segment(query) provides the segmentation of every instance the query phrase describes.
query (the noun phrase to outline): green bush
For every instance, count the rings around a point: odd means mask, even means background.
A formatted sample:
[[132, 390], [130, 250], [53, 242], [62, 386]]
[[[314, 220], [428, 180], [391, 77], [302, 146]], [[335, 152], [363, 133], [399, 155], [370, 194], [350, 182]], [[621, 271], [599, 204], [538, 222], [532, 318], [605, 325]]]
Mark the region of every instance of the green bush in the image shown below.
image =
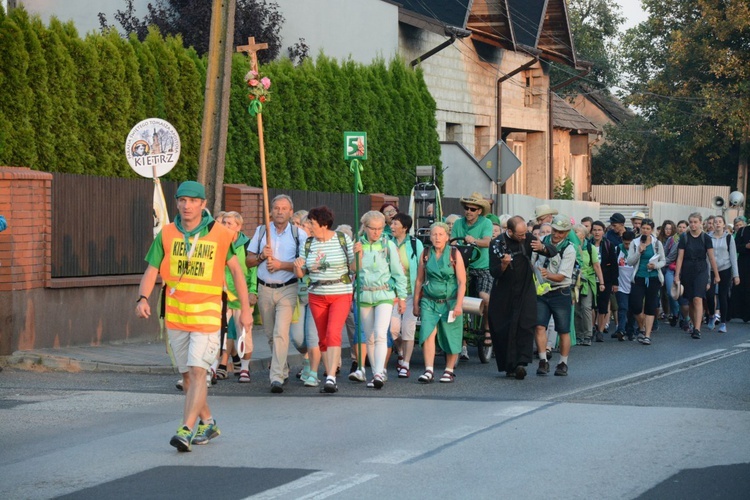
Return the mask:
[[[155, 117], [167, 120], [179, 131], [182, 147], [180, 162], [166, 177], [171, 180], [195, 179], [198, 171], [207, 62], [191, 48], [185, 48], [180, 37], [162, 37], [153, 27], [142, 43], [133, 36], [126, 40], [113, 30], [80, 38], [73, 24], [52, 19], [48, 27], [21, 7], [6, 15], [0, 12], [0, 84], [7, 99], [0, 100], [0, 164], [26, 166], [36, 170], [119, 177], [137, 177], [125, 160], [124, 143], [129, 129], [144, 118]], [[351, 191], [352, 178], [343, 156], [343, 131], [366, 131], [368, 136], [368, 155], [363, 176], [366, 191], [405, 195], [412, 188], [414, 166], [421, 164], [439, 165], [440, 150], [436, 128], [436, 107], [419, 70], [411, 71], [399, 58], [363, 65], [349, 60], [340, 63], [321, 54], [314, 60], [308, 59], [297, 67], [286, 59], [263, 66], [260, 71], [272, 80], [271, 98], [263, 108], [264, 141], [269, 188], [337, 192]], [[245, 75], [250, 66], [246, 55], [234, 54], [224, 183], [261, 184], [257, 118], [249, 116]]]

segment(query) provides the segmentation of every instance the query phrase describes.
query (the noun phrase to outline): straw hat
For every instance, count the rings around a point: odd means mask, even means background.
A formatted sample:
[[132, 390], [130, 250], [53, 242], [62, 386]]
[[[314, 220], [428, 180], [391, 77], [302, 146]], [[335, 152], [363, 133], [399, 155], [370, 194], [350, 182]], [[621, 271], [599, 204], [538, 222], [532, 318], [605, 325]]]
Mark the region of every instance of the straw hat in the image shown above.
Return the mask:
[[538, 219], [545, 216], [550, 215], [556, 215], [559, 213], [557, 209], [552, 208], [547, 204], [543, 204], [536, 207], [535, 212], [535, 217]]
[[670, 290], [670, 294], [673, 300], [678, 300], [682, 295], [684, 291], [684, 288], [682, 284], [675, 281], [675, 283], [674, 281]]
[[632, 213], [631, 220], [639, 219], [642, 220], [646, 218], [645, 213], [644, 213], [640, 211], [636, 211]]
[[466, 198], [461, 198], [460, 202], [462, 206], [471, 205], [478, 206], [482, 208], [482, 215], [487, 215], [490, 211], [490, 205], [489, 201], [485, 199], [479, 192], [473, 192], [472, 195]]

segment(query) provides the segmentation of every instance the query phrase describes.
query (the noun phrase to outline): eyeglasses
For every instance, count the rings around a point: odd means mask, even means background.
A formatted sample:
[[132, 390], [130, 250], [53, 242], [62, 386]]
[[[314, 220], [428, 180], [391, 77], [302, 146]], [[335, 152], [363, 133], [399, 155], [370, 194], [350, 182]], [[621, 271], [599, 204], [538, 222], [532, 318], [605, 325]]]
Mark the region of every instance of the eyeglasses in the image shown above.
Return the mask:
[[384, 215], [392, 216], [397, 214], [398, 212], [395, 210], [388, 210], [384, 212], [383, 211]]
[[384, 227], [376, 227], [366, 226], [367, 229], [374, 231], [380, 231], [384, 230]]
[[465, 210], [465, 211], [476, 212], [480, 211], [483, 209], [479, 207], [464, 206]]

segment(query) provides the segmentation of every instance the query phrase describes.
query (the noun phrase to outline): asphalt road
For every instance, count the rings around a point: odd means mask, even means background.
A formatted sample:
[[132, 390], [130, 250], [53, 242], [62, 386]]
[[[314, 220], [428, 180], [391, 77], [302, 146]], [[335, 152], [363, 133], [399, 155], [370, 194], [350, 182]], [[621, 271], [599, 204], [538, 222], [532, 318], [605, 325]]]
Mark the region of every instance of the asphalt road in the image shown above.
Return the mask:
[[225, 380], [210, 389], [210, 402], [223, 434], [208, 445], [180, 455], [168, 445], [182, 412], [183, 396], [174, 389], [175, 376], [95, 373], [38, 373], [8, 369], [0, 374], [0, 488], [3, 498], [253, 498], [377, 498], [389, 496], [412, 498], [490, 498], [551, 496], [561, 498], [747, 498], [750, 487], [750, 326], [732, 323], [728, 334], [707, 333], [698, 342], [666, 325], [650, 346], [612, 340], [571, 351], [569, 377], [531, 375], [521, 381], [501, 376], [493, 364], [481, 365], [476, 358], [460, 364], [455, 384], [417, 384], [422, 362], [416, 361], [410, 380], [391, 378], [380, 392], [340, 378], [338, 395], [322, 395], [292, 379], [281, 396], [269, 394], [266, 372], [254, 372], [251, 385]]

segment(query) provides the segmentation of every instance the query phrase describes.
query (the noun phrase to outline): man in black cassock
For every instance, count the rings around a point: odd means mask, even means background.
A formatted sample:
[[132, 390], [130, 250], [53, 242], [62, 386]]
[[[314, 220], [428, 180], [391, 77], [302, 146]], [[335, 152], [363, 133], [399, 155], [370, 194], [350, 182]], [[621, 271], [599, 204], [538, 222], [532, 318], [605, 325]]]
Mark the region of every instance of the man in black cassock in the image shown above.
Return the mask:
[[536, 289], [533, 278], [534, 273], [530, 259], [532, 251], [550, 257], [556, 256], [558, 250], [553, 246], [544, 244], [537, 238], [527, 233], [527, 225], [522, 217], [516, 215], [507, 221], [507, 230], [490, 243], [490, 272], [494, 279], [490, 297], [488, 317], [498, 370], [518, 379], [525, 379], [527, 365], [532, 362], [537, 316]]
[[729, 319], [735, 318], [739, 318], [746, 322], [750, 321], [750, 227], [742, 227], [736, 233], [735, 238], [740, 284], [732, 288], [731, 293], [729, 312]]

